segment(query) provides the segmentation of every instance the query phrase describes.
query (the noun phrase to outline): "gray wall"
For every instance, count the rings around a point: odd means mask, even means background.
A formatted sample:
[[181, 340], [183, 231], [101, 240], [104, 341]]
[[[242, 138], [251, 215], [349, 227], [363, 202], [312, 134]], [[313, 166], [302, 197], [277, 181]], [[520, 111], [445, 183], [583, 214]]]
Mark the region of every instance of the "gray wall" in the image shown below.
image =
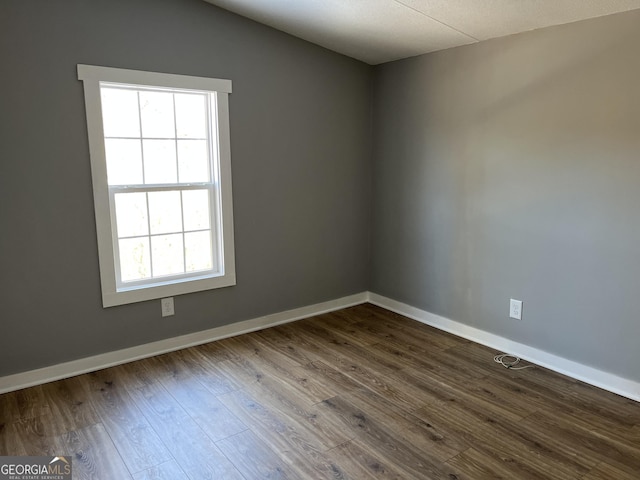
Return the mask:
[[[0, 376], [226, 324], [371, 289], [380, 294], [583, 363], [639, 381], [640, 285], [640, 222], [636, 214], [640, 199], [640, 11], [490, 41], [372, 68], [216, 8], [200, 0], [3, 0], [0, 4], [0, 260]], [[82, 86], [75, 76], [78, 63], [233, 79], [234, 92], [230, 99], [236, 251], [238, 286], [176, 297], [176, 317], [161, 318], [159, 300], [102, 310]], [[524, 299], [524, 321], [508, 320], [508, 298]], [[370, 135], [372, 80], [374, 137]]]
[[[640, 380], [640, 216], [640, 11], [536, 31], [375, 67], [374, 95], [374, 168], [371, 290], [426, 310], [634, 380]], [[524, 300], [522, 322], [508, 319], [509, 297]]]
[[[361, 292], [367, 289], [369, 232], [371, 67], [221, 10], [200, 0], [2, 0], [0, 7], [0, 253], [0, 376], [209, 328]], [[159, 300], [102, 310], [82, 84], [77, 79], [77, 63], [232, 79], [230, 110], [237, 273], [238, 284], [234, 287], [176, 297], [176, 317], [161, 318]]]

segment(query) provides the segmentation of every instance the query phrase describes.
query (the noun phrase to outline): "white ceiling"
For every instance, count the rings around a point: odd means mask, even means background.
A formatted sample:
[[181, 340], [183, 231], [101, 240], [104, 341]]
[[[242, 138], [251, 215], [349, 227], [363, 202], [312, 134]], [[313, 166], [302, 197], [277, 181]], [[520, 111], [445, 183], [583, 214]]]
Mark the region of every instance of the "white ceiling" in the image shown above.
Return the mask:
[[640, 8], [640, 0], [204, 0], [213, 4], [327, 48], [370, 64], [377, 64], [448, 48], [521, 32]]

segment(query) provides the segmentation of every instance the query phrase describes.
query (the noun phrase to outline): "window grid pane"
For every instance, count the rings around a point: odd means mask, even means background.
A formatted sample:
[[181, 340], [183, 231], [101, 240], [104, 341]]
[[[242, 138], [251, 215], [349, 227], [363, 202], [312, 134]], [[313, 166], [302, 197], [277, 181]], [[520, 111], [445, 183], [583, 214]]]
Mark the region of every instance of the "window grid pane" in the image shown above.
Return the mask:
[[184, 234], [185, 239], [184, 243], [185, 249], [185, 271], [191, 272], [211, 270], [214, 266], [214, 259], [211, 238], [211, 232], [208, 230], [199, 232], [189, 232]]
[[[135, 121], [127, 120], [127, 134], [123, 136], [117, 128], [111, 127], [111, 137], [105, 126], [104, 138], [111, 154], [106, 157], [108, 171], [114, 171], [108, 183], [116, 188], [111, 195], [116, 214], [116, 241], [113, 246], [117, 249], [119, 283], [135, 285], [149, 280], [185, 276], [191, 273], [216, 271], [218, 260], [218, 240], [212, 227], [214, 179], [218, 175], [211, 170], [213, 150], [211, 140], [210, 102], [215, 100], [210, 94], [116, 87], [108, 88], [116, 92], [132, 92], [121, 97], [130, 100], [127, 115], [135, 117]], [[112, 107], [111, 125], [118, 119]], [[152, 191], [144, 191], [142, 185], [151, 185]], [[188, 185], [185, 191], [180, 187], [181, 181]], [[174, 188], [166, 191], [161, 185]], [[127, 186], [137, 190], [127, 192]], [[192, 188], [201, 184], [206, 188]], [[153, 116], [159, 112], [159, 119]]]
[[141, 136], [145, 138], [175, 138], [175, 122], [173, 93], [164, 91], [152, 91], [146, 90], [139, 93], [140, 100], [139, 105], [142, 121], [142, 127]]
[[[205, 193], [207, 217], [211, 214], [208, 202], [210, 191], [206, 189], [186, 190], [177, 189], [160, 192], [114, 193], [115, 209], [125, 212], [117, 218], [120, 280], [124, 285], [145, 280], [156, 279], [197, 272], [215, 271], [217, 267], [217, 249], [213, 230], [210, 225], [210, 218], [206, 218], [206, 224], [188, 228], [185, 224], [185, 207], [197, 210], [192, 201], [184, 203], [184, 195], [201, 195]], [[179, 203], [173, 208], [179, 214], [179, 225], [175, 223], [176, 229], [155, 228], [152, 224], [155, 214], [153, 210], [154, 200], [151, 195], [175, 193], [174, 198]], [[161, 202], [156, 204], [160, 207], [160, 215], [167, 213]], [[176, 215], [175, 211], [168, 213]]]
[[143, 176], [141, 143], [139, 139], [107, 138], [105, 141], [105, 153], [107, 165], [107, 175], [109, 184], [114, 185], [138, 184], [143, 183]]
[[206, 97], [200, 94], [184, 93], [175, 93], [176, 125], [177, 138], [184, 139], [206, 139], [208, 130], [207, 125], [207, 106]]
[[177, 165], [175, 140], [168, 139], [148, 139], [144, 138], [142, 141], [143, 145], [143, 161], [145, 172], [145, 181], [149, 184], [170, 184], [177, 183]]
[[120, 273], [123, 282], [128, 282], [152, 278], [151, 273], [151, 264], [149, 241], [149, 237], [139, 237], [135, 238], [123, 239], [118, 241], [119, 253]]
[[116, 225], [117, 225], [118, 238], [138, 237], [149, 235], [148, 208], [148, 201], [146, 193], [136, 192], [134, 193], [119, 193], [115, 194]]
[[153, 253], [154, 271], [156, 277], [164, 277], [173, 275], [177, 275], [185, 273], [184, 266], [184, 241], [183, 234], [172, 234], [168, 235], [157, 235], [151, 237], [151, 250]]
[[167, 234], [171, 232], [183, 232], [181, 201], [180, 202], [181, 192], [177, 190], [171, 190], [160, 192], [151, 192], [147, 193], [150, 212], [150, 229], [149, 233], [153, 235], [160, 234]]
[[137, 100], [138, 96], [136, 91], [105, 87], [101, 89], [101, 99], [103, 107], [103, 126], [105, 137], [130, 138], [140, 138], [140, 125], [136, 120]]
[[[124, 95], [133, 95], [134, 101], [126, 112], [127, 135], [122, 135], [121, 131], [111, 125], [120, 118], [113, 113], [113, 108], [107, 107], [106, 103], [112, 96], [103, 94], [103, 107], [104, 137], [105, 141], [118, 140], [138, 140], [140, 144], [140, 153], [131, 151], [129, 156], [113, 156], [113, 161], [107, 160], [107, 169], [114, 172], [109, 181], [109, 185], [126, 185], [123, 177], [133, 179], [127, 169], [140, 169], [138, 154], [142, 157], [142, 184], [199, 183], [216, 181], [217, 172], [213, 172], [214, 178], [211, 177], [213, 135], [217, 133], [211, 130], [210, 111], [210, 102], [215, 100], [213, 95], [197, 92], [172, 92], [164, 90], [142, 89], [134, 89], [121, 86], [110, 85], [102, 88], [102, 92], [120, 92]], [[150, 114], [154, 110], [164, 118], [164, 123], [152, 124]], [[183, 113], [179, 117], [178, 104]], [[175, 164], [168, 171], [167, 168], [170, 163]], [[188, 115], [197, 115], [201, 118], [193, 118]], [[132, 123], [130, 116], [137, 117]]]

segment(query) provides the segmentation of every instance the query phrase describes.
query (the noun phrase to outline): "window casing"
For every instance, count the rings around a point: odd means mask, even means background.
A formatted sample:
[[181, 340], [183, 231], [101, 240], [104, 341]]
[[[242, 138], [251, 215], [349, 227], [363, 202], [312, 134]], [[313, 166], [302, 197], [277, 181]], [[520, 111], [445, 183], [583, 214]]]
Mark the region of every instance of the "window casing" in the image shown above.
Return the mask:
[[231, 81], [225, 80], [79, 65], [78, 76], [84, 83], [103, 303], [105, 307], [233, 285], [235, 280], [228, 110], [228, 95], [231, 91]]

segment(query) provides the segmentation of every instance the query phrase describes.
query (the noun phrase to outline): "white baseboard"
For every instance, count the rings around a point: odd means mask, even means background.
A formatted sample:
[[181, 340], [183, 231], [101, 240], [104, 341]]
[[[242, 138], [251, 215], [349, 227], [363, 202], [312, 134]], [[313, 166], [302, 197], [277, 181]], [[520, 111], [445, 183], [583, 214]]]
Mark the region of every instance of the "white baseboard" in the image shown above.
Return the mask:
[[0, 377], [0, 394], [94, 371], [129, 362], [278, 325], [368, 302], [439, 329], [501, 351], [516, 355], [528, 361], [603, 389], [640, 402], [640, 383], [605, 372], [544, 351], [411, 306], [371, 292], [363, 292], [357, 294], [313, 305], [264, 316], [207, 330], [89, 357], [26, 372]]
[[259, 330], [363, 303], [367, 301], [368, 296], [367, 292], [363, 292], [338, 299], [269, 315], [189, 334], [128, 348], [16, 374], [0, 377], [0, 394], [61, 379], [70, 377], [157, 355], [234, 336]]
[[592, 385], [636, 401], [640, 401], [640, 383], [608, 373], [544, 351], [464, 324], [405, 304], [374, 293], [368, 293], [368, 301], [373, 304], [458, 336], [506, 353], [512, 354], [533, 363]]

